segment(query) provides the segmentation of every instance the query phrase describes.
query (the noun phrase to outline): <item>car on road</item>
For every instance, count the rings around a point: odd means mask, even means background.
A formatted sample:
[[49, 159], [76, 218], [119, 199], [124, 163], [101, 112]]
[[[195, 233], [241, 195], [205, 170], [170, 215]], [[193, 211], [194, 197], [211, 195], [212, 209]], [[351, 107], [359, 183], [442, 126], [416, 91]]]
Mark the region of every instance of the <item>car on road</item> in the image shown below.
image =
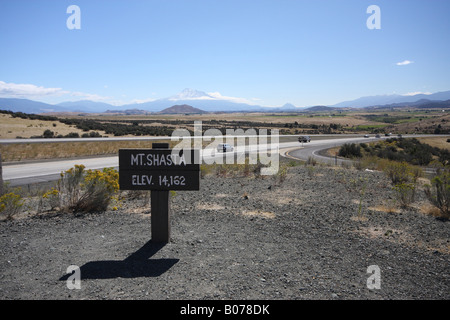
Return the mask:
[[226, 144], [226, 143], [224, 144], [218, 144], [217, 149], [218, 152], [224, 152], [233, 151], [234, 149], [230, 144]]
[[311, 140], [309, 136], [300, 136], [298, 139], [299, 142], [310, 142]]
[[376, 138], [380, 138], [382, 137], [378, 134], [374, 137]]
[[364, 138], [369, 138], [369, 136], [370, 135], [366, 134], [365, 133]]

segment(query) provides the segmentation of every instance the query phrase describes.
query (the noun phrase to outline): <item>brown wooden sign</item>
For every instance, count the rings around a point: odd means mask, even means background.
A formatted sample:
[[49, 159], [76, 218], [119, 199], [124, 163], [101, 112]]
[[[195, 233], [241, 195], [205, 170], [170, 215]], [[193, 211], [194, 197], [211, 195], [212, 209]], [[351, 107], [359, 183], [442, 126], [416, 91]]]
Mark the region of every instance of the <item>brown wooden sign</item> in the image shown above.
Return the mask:
[[152, 241], [168, 243], [170, 240], [170, 211], [169, 190], [200, 190], [200, 151], [194, 149], [175, 151], [171, 150], [168, 143], [153, 143], [153, 149], [119, 149], [119, 185], [121, 190], [151, 190], [151, 223]]
[[169, 149], [121, 149], [119, 152], [119, 181], [120, 189], [125, 190], [200, 190], [200, 175], [199, 150], [182, 150], [175, 152]]

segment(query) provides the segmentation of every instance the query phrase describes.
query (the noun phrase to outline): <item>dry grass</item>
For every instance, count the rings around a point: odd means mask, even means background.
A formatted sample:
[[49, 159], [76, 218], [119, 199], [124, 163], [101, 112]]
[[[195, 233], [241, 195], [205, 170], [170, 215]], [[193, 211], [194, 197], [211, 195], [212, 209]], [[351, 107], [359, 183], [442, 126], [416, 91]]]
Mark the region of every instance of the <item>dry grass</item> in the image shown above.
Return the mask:
[[433, 147], [437, 147], [441, 149], [443, 149], [450, 150], [450, 143], [446, 141], [449, 137], [447, 136], [443, 136], [445, 137], [425, 137], [417, 138], [421, 143], [425, 143]]
[[400, 213], [403, 211], [398, 208], [395, 208], [395, 206], [391, 205], [382, 204], [382, 205], [373, 206], [368, 208], [369, 210], [378, 212], [393, 213]]
[[[13, 139], [17, 137], [28, 138], [35, 136], [41, 136], [46, 129], [53, 131], [56, 136], [60, 134], [64, 136], [68, 134], [73, 132], [77, 133], [81, 136], [85, 132], [73, 126], [70, 126], [57, 121], [30, 120], [28, 119], [14, 118], [10, 115], [4, 114], [0, 114], [0, 139]], [[100, 132], [103, 136], [105, 134]]]
[[447, 242], [447, 238], [438, 238], [430, 242], [421, 240], [411, 232], [407, 230], [391, 228], [387, 226], [368, 227], [364, 226], [360, 226], [355, 232], [360, 235], [372, 239], [384, 239], [391, 242], [401, 244], [410, 247], [423, 249], [428, 251], [433, 252], [437, 251], [444, 254], [450, 254], [450, 246]]
[[209, 210], [213, 211], [226, 209], [225, 208], [225, 207], [218, 204], [210, 203], [204, 203], [202, 204], [198, 204], [197, 207], [198, 210]]
[[419, 132], [420, 132], [426, 128], [432, 128], [431, 132], [441, 124], [442, 130], [447, 131], [450, 129], [450, 116], [448, 113], [444, 113], [437, 111], [427, 114], [416, 114], [415, 117], [418, 118], [423, 117], [421, 121], [417, 121], [407, 122], [395, 125], [395, 132], [406, 133], [412, 133], [416, 131], [416, 127]]
[[[154, 141], [113, 141], [91, 142], [83, 142], [82, 140], [78, 142], [35, 143], [9, 144], [0, 145], [0, 153], [2, 156], [2, 160], [6, 162], [11, 161], [37, 160], [48, 159], [69, 158], [87, 156], [110, 155], [118, 154], [118, 150], [122, 148], [151, 148]], [[166, 141], [157, 141], [160, 142], [172, 142]]]
[[426, 215], [429, 215], [434, 217], [441, 218], [449, 219], [450, 217], [443, 215], [441, 211], [436, 207], [428, 203], [420, 206], [419, 207], [420, 212]]
[[251, 216], [249, 217], [256, 216], [271, 219], [275, 218], [275, 213], [264, 211], [256, 210], [254, 211], [244, 211], [241, 213], [245, 216]]

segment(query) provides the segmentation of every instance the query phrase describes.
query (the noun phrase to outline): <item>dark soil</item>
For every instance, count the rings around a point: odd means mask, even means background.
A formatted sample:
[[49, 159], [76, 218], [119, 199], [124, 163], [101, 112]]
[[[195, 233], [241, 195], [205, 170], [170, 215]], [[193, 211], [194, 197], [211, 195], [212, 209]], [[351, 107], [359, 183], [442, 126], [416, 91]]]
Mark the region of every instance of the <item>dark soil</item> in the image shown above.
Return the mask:
[[[150, 299], [157, 300], [280, 299], [284, 300], [305, 299], [429, 299], [448, 300], [450, 296], [450, 221], [426, 213], [426, 202], [422, 190], [417, 191], [416, 200], [409, 209], [399, 209], [389, 182], [383, 173], [340, 168], [298, 166], [289, 168], [286, 178], [282, 183], [275, 177], [255, 178], [206, 176], [201, 180], [201, 191], [177, 191], [171, 198], [171, 242], [165, 245], [152, 243], [148, 196], [124, 201], [118, 211], [82, 215], [47, 213], [31, 214], [8, 221], [0, 221], [0, 299]], [[80, 266], [82, 288], [69, 290], [67, 268], [72, 265]], [[366, 282], [373, 274], [366, 272], [371, 265], [377, 265], [381, 273], [381, 288], [369, 289]]]

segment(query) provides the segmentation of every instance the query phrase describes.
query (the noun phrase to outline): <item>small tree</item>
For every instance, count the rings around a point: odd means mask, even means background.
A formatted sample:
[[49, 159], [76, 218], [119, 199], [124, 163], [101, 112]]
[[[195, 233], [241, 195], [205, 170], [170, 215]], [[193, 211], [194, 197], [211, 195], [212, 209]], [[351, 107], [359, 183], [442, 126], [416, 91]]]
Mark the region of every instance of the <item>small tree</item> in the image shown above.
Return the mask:
[[54, 136], [54, 132], [48, 129], [44, 131], [43, 136], [45, 138], [53, 138]]

